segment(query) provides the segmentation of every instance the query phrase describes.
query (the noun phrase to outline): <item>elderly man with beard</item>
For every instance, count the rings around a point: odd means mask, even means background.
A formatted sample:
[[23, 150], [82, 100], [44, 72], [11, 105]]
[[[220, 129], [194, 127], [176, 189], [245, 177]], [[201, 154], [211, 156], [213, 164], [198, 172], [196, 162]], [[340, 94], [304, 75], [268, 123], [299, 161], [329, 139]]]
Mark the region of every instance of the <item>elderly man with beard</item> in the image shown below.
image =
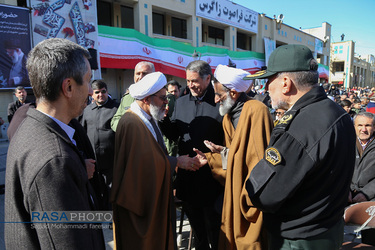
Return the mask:
[[225, 147], [216, 145], [209, 141], [205, 141], [206, 145], [211, 149], [212, 153], [203, 154], [196, 150], [202, 157], [206, 156], [213, 174], [225, 187], [221, 231], [219, 239], [219, 249], [263, 249], [267, 246], [265, 236], [262, 230], [262, 213], [258, 209], [253, 207], [247, 196], [244, 185], [252, 169], [263, 156], [263, 152], [267, 146], [273, 126], [272, 119], [267, 107], [259, 101], [247, 96], [246, 92], [251, 85], [251, 81], [242, 79], [249, 73], [243, 70], [227, 67], [219, 64], [215, 72], [216, 81], [214, 81], [215, 97], [215, 102], [220, 104], [219, 111], [223, 117], [223, 127], [225, 139]]
[[164, 117], [167, 103], [166, 90], [165, 86], [167, 82], [165, 76], [159, 72], [149, 74], [129, 88], [130, 94], [136, 100], [131, 104], [130, 108], [119, 121], [115, 138], [115, 155], [113, 184], [111, 195], [111, 201], [113, 205], [113, 213], [115, 229], [114, 234], [117, 249], [176, 249], [175, 232], [175, 211], [173, 207], [171, 183], [171, 176], [176, 166], [191, 171], [198, 170], [206, 161], [201, 162], [198, 156], [191, 158], [187, 156], [174, 157], [168, 156], [157, 122]]
[[12, 64], [8, 77], [8, 87], [13, 87], [22, 85], [23, 86], [29, 86], [29, 80], [26, 68], [26, 62], [27, 58], [25, 54], [23, 52], [21, 48], [21, 41], [18, 39], [12, 39], [8, 40], [5, 40], [4, 45], [6, 52], [10, 59], [12, 63]]

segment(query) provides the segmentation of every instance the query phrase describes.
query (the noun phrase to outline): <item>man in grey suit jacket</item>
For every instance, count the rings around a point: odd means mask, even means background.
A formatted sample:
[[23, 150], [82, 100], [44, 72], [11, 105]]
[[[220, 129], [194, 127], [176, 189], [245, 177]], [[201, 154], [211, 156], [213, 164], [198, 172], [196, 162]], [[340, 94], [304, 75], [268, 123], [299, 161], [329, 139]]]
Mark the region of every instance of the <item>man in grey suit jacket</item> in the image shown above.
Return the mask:
[[90, 85], [91, 71], [88, 59], [90, 56], [88, 51], [79, 45], [64, 39], [47, 39], [38, 44], [30, 53], [27, 64], [30, 79], [37, 102], [37, 109], [28, 109], [27, 116], [16, 132], [10, 143], [7, 159], [5, 205], [5, 238], [6, 249], [105, 249], [102, 230], [93, 228], [91, 224], [32, 223], [35, 212], [43, 213], [47, 211], [55, 211], [62, 215], [61, 211], [90, 211], [95, 209], [95, 197], [91, 190], [83, 158], [73, 138], [75, 130], [68, 125], [71, 120], [80, 115], [85, 107], [88, 94], [92, 91]]

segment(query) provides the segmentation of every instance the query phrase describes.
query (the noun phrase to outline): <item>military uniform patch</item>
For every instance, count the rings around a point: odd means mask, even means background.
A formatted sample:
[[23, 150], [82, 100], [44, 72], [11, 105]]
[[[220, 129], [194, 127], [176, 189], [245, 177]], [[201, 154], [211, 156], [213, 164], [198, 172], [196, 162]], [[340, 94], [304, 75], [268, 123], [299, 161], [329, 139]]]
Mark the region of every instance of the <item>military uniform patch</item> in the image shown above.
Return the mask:
[[277, 149], [273, 148], [268, 148], [265, 153], [265, 159], [271, 163], [271, 164], [276, 165], [280, 163], [281, 161], [281, 156]]
[[278, 124], [287, 124], [289, 120], [290, 121], [293, 117], [293, 115], [291, 114], [287, 114], [283, 116], [280, 120]]
[[259, 71], [251, 75], [248, 76], [250, 77], [256, 77], [264, 75], [266, 72], [266, 70], [262, 70], [260, 71]]

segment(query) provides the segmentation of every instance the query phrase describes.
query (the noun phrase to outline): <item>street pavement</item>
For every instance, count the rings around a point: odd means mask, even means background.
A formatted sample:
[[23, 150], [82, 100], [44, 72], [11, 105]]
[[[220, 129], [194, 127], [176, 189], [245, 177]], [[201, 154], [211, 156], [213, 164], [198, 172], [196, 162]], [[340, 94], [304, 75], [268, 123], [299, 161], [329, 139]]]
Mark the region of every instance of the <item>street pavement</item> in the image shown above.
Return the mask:
[[[0, 184], [5, 184], [5, 179], [6, 161], [7, 153], [9, 142], [5, 139], [0, 138]], [[0, 197], [0, 249], [5, 249], [4, 234], [4, 219], [4, 196], [3, 193]], [[190, 226], [185, 215], [183, 223], [183, 228], [181, 237], [178, 238], [181, 239], [181, 246], [178, 250], [183, 250], [188, 248], [188, 241], [190, 230]], [[113, 231], [104, 226], [103, 232], [106, 244], [106, 250], [112, 250], [114, 246], [113, 241]], [[177, 210], [177, 229], [179, 226], [180, 211]]]

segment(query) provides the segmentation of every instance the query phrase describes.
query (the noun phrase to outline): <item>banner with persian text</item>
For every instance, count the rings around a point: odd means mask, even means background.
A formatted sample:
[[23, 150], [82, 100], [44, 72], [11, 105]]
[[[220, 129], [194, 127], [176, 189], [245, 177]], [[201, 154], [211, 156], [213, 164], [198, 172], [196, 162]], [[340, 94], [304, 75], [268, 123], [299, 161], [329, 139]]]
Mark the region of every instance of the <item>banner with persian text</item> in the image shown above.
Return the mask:
[[258, 13], [252, 10], [242, 6], [226, 0], [196, 0], [196, 16], [205, 18], [232, 26], [249, 31], [254, 33], [258, 33]]
[[6, 5], [0, 5], [0, 88], [6, 89], [12, 88], [12, 89], [18, 86], [30, 87], [30, 85], [26, 68], [26, 58], [28, 53], [31, 49], [30, 32], [29, 9]]
[[135, 65], [139, 62], [145, 60], [155, 63], [156, 70], [174, 76], [185, 78], [185, 67], [194, 59], [192, 55], [195, 49], [200, 54], [200, 59], [209, 63], [214, 70], [218, 64], [228, 65], [230, 60], [238, 67], [252, 73], [258, 72], [264, 64], [264, 54], [249, 51], [243, 52], [231, 51], [227, 49], [217, 48], [208, 46], [198, 47], [194, 47], [189, 44], [175, 41], [168, 39], [151, 38], [133, 29], [129, 29], [103, 26], [99, 26], [99, 35], [98, 39], [101, 64], [102, 68], [134, 69]]

